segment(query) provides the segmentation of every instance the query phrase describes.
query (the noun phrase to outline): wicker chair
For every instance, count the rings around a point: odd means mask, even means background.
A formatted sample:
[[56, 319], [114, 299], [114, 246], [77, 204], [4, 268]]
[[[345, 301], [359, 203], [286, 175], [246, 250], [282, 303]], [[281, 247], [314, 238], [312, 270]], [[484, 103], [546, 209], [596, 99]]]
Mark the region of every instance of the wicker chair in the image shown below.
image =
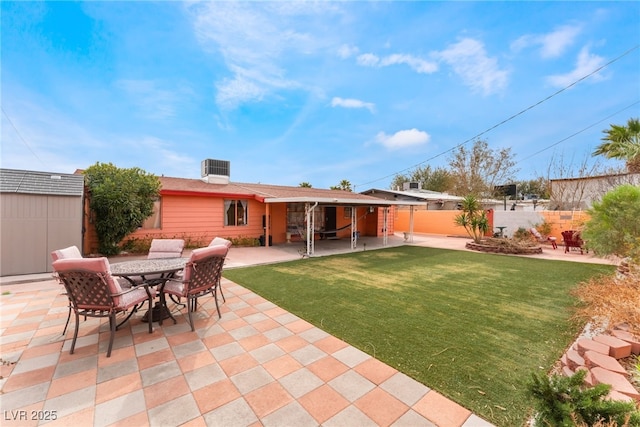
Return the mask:
[[193, 250], [184, 270], [184, 275], [182, 280], [178, 281], [174, 279], [167, 281], [163, 288], [160, 296], [161, 300], [161, 304], [166, 305], [166, 299], [165, 294], [186, 298], [187, 302], [188, 319], [192, 331], [195, 331], [192, 312], [196, 311], [197, 307], [198, 298], [210, 293], [214, 298], [219, 318], [221, 318], [220, 308], [216, 296], [217, 288], [220, 282], [224, 262], [228, 249], [225, 245], [217, 245]]
[[[222, 245], [225, 246], [230, 249], [232, 245], [231, 241], [220, 237], [216, 237], [210, 242], [209, 247], [210, 247]], [[222, 286], [221, 288], [221, 284], [219, 281], [217, 288], [219, 291], [223, 299], [223, 302], [226, 302], [226, 299], [223, 293]]]
[[149, 259], [160, 258], [166, 258], [181, 257], [185, 244], [184, 239], [153, 239], [151, 244], [147, 258]]
[[[51, 256], [53, 261], [57, 261], [59, 259], [74, 259], [83, 258], [81, 253], [77, 246], [72, 246], [62, 249], [55, 250], [51, 252]], [[72, 310], [73, 310], [71, 300], [69, 300], [68, 311], [68, 315], [66, 321], [65, 326], [62, 333], [63, 337], [65, 335], [70, 321]], [[62, 293], [68, 296], [66, 292]]]
[[[150, 310], [155, 290], [147, 286], [123, 289], [111, 274], [107, 257], [99, 258], [80, 258], [60, 259], [53, 262], [53, 268], [58, 278], [64, 285], [71, 303], [76, 319], [74, 335], [70, 351], [73, 355], [79, 329], [79, 316], [92, 317], [109, 317], [110, 338], [106, 357], [110, 357], [116, 329], [122, 325], [116, 325], [116, 314], [137, 308], [138, 305], [148, 301]], [[149, 333], [153, 333], [152, 322], [149, 322]]]

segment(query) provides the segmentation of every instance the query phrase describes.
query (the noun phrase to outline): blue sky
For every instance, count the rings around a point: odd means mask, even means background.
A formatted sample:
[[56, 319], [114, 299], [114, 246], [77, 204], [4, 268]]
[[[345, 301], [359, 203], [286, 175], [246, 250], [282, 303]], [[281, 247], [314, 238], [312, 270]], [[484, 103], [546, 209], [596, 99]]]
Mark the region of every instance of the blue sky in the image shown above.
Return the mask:
[[394, 174], [419, 166], [446, 167], [453, 148], [480, 135], [494, 149], [512, 147], [521, 180], [547, 175], [551, 159], [564, 158], [564, 164], [585, 161], [600, 141], [604, 129], [640, 115], [640, 2], [124, 2], [1, 2], [2, 100], [1, 167], [67, 173], [104, 161], [123, 167], [138, 167], [158, 175], [199, 178], [201, 160], [211, 158], [231, 161], [231, 181], [294, 185], [305, 182], [324, 189], [347, 178], [359, 192], [373, 187], [387, 188]]

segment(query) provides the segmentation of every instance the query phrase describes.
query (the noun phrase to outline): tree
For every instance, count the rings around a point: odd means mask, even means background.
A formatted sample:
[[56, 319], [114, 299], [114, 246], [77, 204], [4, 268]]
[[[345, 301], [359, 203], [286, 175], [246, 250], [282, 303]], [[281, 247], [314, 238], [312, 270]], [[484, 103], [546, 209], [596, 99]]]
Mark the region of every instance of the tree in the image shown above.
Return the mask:
[[493, 195], [493, 186], [511, 183], [516, 172], [514, 157], [510, 148], [490, 149], [487, 142], [483, 140], [476, 140], [470, 150], [463, 145], [459, 146], [450, 159], [449, 164], [452, 179], [451, 192], [456, 195], [462, 195], [471, 194], [482, 197], [488, 197]]
[[592, 206], [588, 211], [590, 218], [586, 223], [582, 235], [588, 243], [589, 248], [602, 255], [615, 255], [621, 257], [630, 257], [636, 262], [640, 262], [640, 211], [640, 187], [628, 184], [618, 187], [604, 195], [601, 202], [594, 202]]
[[625, 126], [612, 124], [610, 128], [604, 131], [605, 135], [602, 139], [603, 143], [600, 144], [593, 153], [593, 155], [601, 155], [607, 158], [611, 158], [625, 161], [629, 173], [640, 173], [640, 120], [637, 118], [630, 118]]
[[312, 188], [312, 185], [310, 183], [306, 182], [301, 182], [299, 185], [299, 187], [306, 188]]
[[99, 251], [104, 255], [113, 255], [119, 253], [118, 244], [129, 234], [137, 229], [153, 212], [154, 201], [158, 198], [161, 184], [156, 176], [148, 173], [137, 167], [126, 169], [119, 168], [110, 163], [106, 164], [98, 162], [85, 170], [85, 182], [89, 192], [90, 208], [94, 216], [94, 222], [99, 242]]
[[464, 227], [467, 232], [473, 239], [475, 243], [479, 243], [484, 235], [487, 233], [489, 226], [489, 222], [486, 213], [477, 199], [472, 195], [467, 195], [462, 202], [462, 213], [453, 218], [456, 225]]
[[534, 179], [528, 180], [521, 180], [515, 182], [517, 191], [520, 195], [532, 194], [536, 194], [541, 199], [549, 199], [550, 195], [550, 183], [548, 179], [543, 177], [539, 177]]
[[352, 185], [349, 180], [344, 179], [340, 181], [340, 183], [336, 186], [331, 186], [330, 189], [333, 190], [342, 190], [352, 192]]
[[402, 189], [403, 183], [408, 182], [420, 182], [422, 189], [433, 191], [442, 192], [448, 191], [451, 184], [451, 174], [445, 168], [440, 168], [432, 169], [430, 165], [423, 167], [418, 167], [412, 171], [408, 175], [398, 174], [394, 177], [389, 189]]

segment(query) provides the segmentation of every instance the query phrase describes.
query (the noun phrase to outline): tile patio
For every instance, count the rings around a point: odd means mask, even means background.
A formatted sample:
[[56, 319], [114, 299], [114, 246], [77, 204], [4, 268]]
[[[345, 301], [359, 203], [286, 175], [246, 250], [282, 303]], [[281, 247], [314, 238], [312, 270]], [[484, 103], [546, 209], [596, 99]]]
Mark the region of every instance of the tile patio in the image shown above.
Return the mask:
[[[196, 316], [196, 332], [192, 331], [178, 307], [173, 307], [178, 322], [165, 321], [163, 327], [155, 323], [152, 335], [138, 313], [117, 332], [111, 358], [105, 358], [108, 339], [108, 321], [104, 319], [82, 319], [75, 354], [69, 355], [72, 331], [61, 337], [67, 313], [67, 300], [60, 285], [47, 274], [10, 284], [3, 280], [0, 300], [1, 414], [3, 426], [69, 425], [124, 426], [415, 426], [488, 426], [492, 425], [440, 394], [242, 287], [225, 279], [221, 282], [227, 302], [221, 305], [222, 319], [217, 319], [213, 298], [204, 298]], [[263, 247], [250, 251], [232, 250], [227, 258], [231, 267], [266, 259]], [[297, 251], [274, 251], [272, 262], [299, 258]], [[456, 238], [436, 242], [438, 246], [457, 249], [465, 240]], [[39, 420], [34, 418], [54, 415], [56, 420]], [[550, 255], [564, 258], [560, 250]], [[588, 257], [578, 257], [574, 260], [587, 262]]]

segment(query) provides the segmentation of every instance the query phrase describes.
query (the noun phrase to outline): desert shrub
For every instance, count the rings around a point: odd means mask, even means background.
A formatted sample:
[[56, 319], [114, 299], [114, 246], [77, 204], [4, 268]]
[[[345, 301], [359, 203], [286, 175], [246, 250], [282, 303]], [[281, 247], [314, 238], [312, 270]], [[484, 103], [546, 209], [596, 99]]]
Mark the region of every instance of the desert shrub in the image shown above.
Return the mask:
[[519, 227], [513, 234], [512, 238], [517, 241], [525, 241], [532, 240], [532, 235], [529, 230], [528, 230], [523, 227]]
[[592, 321], [595, 325], [606, 329], [610, 325], [628, 324], [632, 332], [640, 333], [640, 283], [635, 276], [616, 278], [612, 276], [604, 276], [593, 278], [579, 285], [572, 292], [582, 303], [574, 315], [582, 320]]
[[551, 234], [553, 228], [553, 224], [545, 220], [541, 223], [537, 224], [534, 226], [539, 233], [545, 238]]
[[601, 425], [634, 426], [640, 425], [640, 414], [632, 402], [615, 401], [606, 399], [611, 385], [599, 384], [593, 387], [586, 386], [584, 382], [586, 370], [580, 370], [570, 377], [559, 375], [548, 376], [544, 373], [533, 373], [531, 381], [527, 385], [527, 392], [534, 400], [534, 406], [536, 411], [535, 426], [586, 426]]

